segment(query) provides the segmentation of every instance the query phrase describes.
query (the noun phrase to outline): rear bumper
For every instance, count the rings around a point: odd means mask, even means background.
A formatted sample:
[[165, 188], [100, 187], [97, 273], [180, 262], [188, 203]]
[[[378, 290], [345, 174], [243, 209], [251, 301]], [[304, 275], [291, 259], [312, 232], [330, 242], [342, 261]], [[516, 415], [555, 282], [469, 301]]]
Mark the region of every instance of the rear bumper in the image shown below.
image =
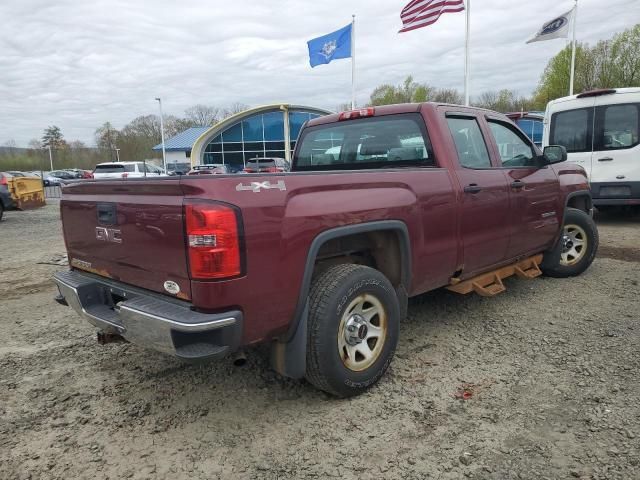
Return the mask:
[[[640, 205], [640, 181], [631, 182], [622, 181], [618, 182], [598, 182], [590, 184], [593, 202], [594, 206], [635, 205]], [[610, 193], [613, 188], [621, 191], [614, 193]]]
[[166, 300], [157, 295], [110, 280], [77, 271], [56, 272], [54, 279], [64, 300], [80, 315], [103, 332], [120, 335], [130, 342], [187, 360], [193, 361], [223, 357], [237, 349], [241, 340], [243, 317], [241, 312], [236, 310], [213, 314], [206, 314], [193, 311], [187, 302]]

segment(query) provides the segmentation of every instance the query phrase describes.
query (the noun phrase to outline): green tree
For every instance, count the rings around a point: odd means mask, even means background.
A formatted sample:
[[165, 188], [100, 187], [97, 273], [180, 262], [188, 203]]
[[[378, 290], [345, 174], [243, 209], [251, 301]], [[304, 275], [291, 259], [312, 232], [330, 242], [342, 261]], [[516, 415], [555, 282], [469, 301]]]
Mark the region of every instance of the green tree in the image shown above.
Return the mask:
[[[585, 43], [578, 43], [576, 50], [574, 92], [580, 92], [598, 88], [616, 88], [640, 86], [640, 24], [615, 35], [612, 39], [600, 41], [592, 47]], [[534, 95], [534, 102], [537, 107], [543, 107], [549, 101], [569, 94], [571, 55], [571, 46], [568, 45], [548, 62]]]
[[633, 86], [640, 86], [640, 23], [633, 27], [617, 35], [612, 39], [611, 44], [612, 71], [613, 80], [618, 87]]
[[61, 149], [66, 147], [66, 143], [60, 128], [54, 125], [46, 128], [43, 135], [41, 143], [43, 148]]

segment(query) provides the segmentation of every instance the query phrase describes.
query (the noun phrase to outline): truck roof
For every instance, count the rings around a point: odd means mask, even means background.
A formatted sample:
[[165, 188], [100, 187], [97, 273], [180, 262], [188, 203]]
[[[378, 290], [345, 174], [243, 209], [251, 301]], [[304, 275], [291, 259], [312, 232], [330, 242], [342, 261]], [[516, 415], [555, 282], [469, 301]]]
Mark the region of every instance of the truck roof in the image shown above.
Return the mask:
[[[379, 116], [406, 113], [410, 113], [419, 112], [424, 106], [435, 109], [440, 106], [445, 106], [456, 107], [461, 109], [481, 111], [491, 113], [497, 113], [490, 110], [478, 107], [468, 106], [438, 102], [424, 102], [420, 103], [407, 103], [367, 107], [360, 108], [353, 111], [367, 110], [365, 109], [374, 108], [374, 113], [366, 116]], [[307, 127], [338, 122], [341, 116], [344, 112], [340, 112], [319, 117], [312, 119], [307, 123]]]

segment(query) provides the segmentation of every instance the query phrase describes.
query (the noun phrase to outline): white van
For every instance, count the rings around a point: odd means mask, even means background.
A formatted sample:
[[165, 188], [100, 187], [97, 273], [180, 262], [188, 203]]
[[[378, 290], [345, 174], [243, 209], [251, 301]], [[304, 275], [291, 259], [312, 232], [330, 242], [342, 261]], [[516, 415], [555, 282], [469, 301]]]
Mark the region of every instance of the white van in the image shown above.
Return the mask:
[[141, 178], [153, 176], [164, 176], [164, 173], [162, 169], [150, 163], [133, 161], [135, 162], [108, 162], [97, 164], [93, 173], [95, 179], [124, 178]]
[[612, 206], [631, 205], [640, 205], [640, 146], [639, 142], [640, 112], [640, 87], [596, 90], [554, 100], [548, 103], [544, 119], [543, 146], [554, 145], [562, 145], [566, 147], [569, 161], [583, 166], [589, 175], [594, 205], [602, 209]]

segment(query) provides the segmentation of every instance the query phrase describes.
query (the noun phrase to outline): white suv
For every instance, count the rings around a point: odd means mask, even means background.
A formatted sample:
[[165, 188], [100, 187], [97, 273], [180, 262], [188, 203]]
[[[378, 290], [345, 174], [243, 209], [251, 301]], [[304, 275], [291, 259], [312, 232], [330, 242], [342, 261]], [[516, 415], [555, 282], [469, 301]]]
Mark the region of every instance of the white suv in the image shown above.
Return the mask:
[[142, 178], [152, 176], [156, 177], [164, 175], [164, 172], [158, 167], [150, 163], [142, 162], [106, 162], [97, 165], [93, 173], [95, 179], [122, 178]]

